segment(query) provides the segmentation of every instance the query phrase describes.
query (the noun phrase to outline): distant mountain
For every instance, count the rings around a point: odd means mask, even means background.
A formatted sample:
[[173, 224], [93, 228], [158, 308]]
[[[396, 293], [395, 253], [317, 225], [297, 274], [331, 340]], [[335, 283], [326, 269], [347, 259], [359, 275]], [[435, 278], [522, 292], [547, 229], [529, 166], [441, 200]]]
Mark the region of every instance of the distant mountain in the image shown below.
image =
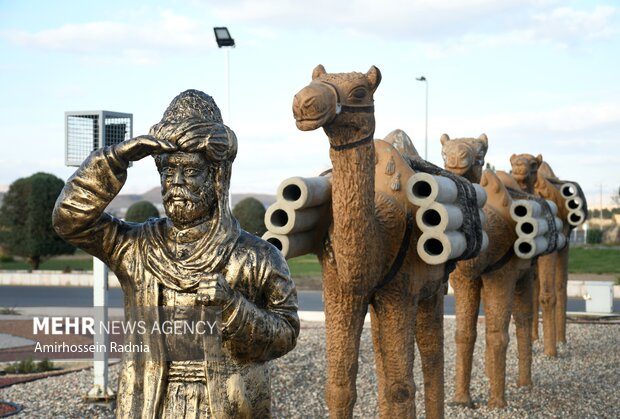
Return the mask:
[[[136, 202], [144, 200], [151, 202], [159, 209], [161, 214], [163, 215], [163, 210], [160, 187], [155, 187], [142, 194], [123, 194], [117, 195], [114, 199], [108, 206], [106, 210], [118, 217], [122, 217], [129, 206]], [[253, 197], [259, 200], [266, 208], [275, 202], [276, 198], [275, 195], [263, 194], [243, 193], [241, 194], [231, 194], [231, 204], [232, 209], [240, 201], [248, 197]]]
[[[163, 210], [160, 187], [155, 187], [142, 194], [121, 194], [116, 196], [106, 209], [106, 211], [113, 214], [118, 217], [124, 216], [125, 212], [133, 203], [144, 200], [151, 202], [157, 207], [163, 216]], [[231, 209], [240, 201], [248, 197], [253, 197], [260, 201], [266, 208], [275, 202], [276, 198], [275, 195], [265, 194], [242, 193], [240, 194], [231, 194]], [[1, 207], [5, 192], [0, 192], [0, 205]]]
[[276, 200], [276, 195], [264, 194], [242, 193], [244, 194], [231, 194], [231, 208], [234, 208], [238, 202], [244, 199], [249, 197], [253, 197], [260, 201], [266, 208], [273, 204]]
[[161, 196], [159, 187], [156, 187], [143, 194], [118, 194], [107, 207], [106, 211], [118, 216], [123, 216], [127, 209], [133, 204], [139, 201], [145, 200], [153, 203], [161, 212], [162, 206]]

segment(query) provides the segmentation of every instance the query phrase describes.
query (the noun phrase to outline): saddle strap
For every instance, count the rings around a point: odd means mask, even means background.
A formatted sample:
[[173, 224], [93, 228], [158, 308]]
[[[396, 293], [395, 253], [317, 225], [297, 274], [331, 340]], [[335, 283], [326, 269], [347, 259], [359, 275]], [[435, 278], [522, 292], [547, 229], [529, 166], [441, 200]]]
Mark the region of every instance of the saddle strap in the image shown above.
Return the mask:
[[493, 264], [487, 267], [482, 273], [483, 274], [487, 274], [495, 271], [499, 269], [505, 265], [511, 258], [514, 254], [514, 251], [512, 246], [510, 246], [507, 252], [497, 261]]
[[397, 255], [389, 271], [379, 284], [374, 289], [372, 294], [388, 285], [395, 277], [400, 270], [407, 254], [413, 230], [413, 216], [407, 211], [406, 222], [406, 229]]

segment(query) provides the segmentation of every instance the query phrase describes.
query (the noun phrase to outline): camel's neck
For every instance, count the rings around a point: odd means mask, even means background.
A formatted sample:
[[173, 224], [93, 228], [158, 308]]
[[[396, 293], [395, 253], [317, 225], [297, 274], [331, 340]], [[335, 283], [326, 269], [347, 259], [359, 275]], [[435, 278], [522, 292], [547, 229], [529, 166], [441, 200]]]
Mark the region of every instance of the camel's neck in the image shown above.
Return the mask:
[[464, 178], [468, 180], [472, 183], [477, 183], [479, 184], [481, 180], [481, 171], [479, 170], [475, 170], [475, 168], [470, 168], [463, 176]]
[[518, 181], [517, 182], [521, 190], [528, 193], [533, 194], [534, 194], [535, 190], [534, 186], [535, 184], [535, 179], [530, 176]]
[[[351, 148], [337, 149], [332, 146], [330, 150], [330, 157], [333, 165], [332, 182], [333, 232], [332, 238], [334, 251], [336, 256], [340, 277], [347, 276], [354, 280], [358, 277], [368, 275], [369, 265], [377, 263], [373, 255], [377, 245], [374, 202], [375, 168], [375, 154], [373, 141], [368, 141]], [[370, 131], [353, 133], [344, 129], [336, 130], [326, 130], [331, 144], [336, 145], [350, 144], [355, 143], [373, 134], [374, 130]]]

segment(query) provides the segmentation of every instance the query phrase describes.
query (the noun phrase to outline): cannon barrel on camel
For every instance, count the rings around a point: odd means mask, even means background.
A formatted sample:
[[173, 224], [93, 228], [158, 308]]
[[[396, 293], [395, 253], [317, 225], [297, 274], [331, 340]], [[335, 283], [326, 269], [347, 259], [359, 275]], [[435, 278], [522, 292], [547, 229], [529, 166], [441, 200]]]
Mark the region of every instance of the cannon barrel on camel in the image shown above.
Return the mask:
[[267, 209], [264, 220], [268, 231], [262, 237], [280, 250], [287, 259], [311, 253], [317, 253], [317, 249], [328, 226], [330, 217], [331, 191], [331, 175], [306, 178], [302, 177], [293, 177], [283, 180], [277, 189], [276, 202]]
[[[282, 181], [277, 190], [276, 202], [269, 207], [265, 214], [265, 223], [267, 231], [262, 238], [274, 245], [288, 258], [316, 252], [316, 247], [322, 233], [328, 225], [326, 218], [330, 217], [329, 208], [331, 201], [331, 174], [324, 176], [306, 178], [302, 177], [292, 177]], [[416, 226], [423, 232], [418, 241], [417, 250], [420, 257], [426, 264], [437, 265], [458, 258], [464, 254], [467, 248], [467, 239], [462, 231], [464, 218], [462, 206], [458, 201], [459, 193], [455, 181], [447, 177], [419, 172], [408, 178], [405, 189], [408, 199], [412, 206], [420, 208], [415, 212]], [[480, 185], [473, 184], [479, 220], [484, 224], [484, 214], [481, 209], [486, 201], [486, 193]], [[481, 252], [488, 246], [488, 235], [482, 230]], [[393, 135], [407, 135], [397, 133]], [[388, 135], [387, 142], [391, 141]]]
[[542, 205], [547, 205], [547, 217], [544, 216], [545, 212], [538, 201], [520, 199], [513, 202], [510, 209], [511, 215], [517, 223], [516, 230], [518, 238], [514, 245], [515, 254], [519, 257], [524, 259], [528, 259], [555, 251], [563, 248], [566, 244], [566, 238], [562, 232], [563, 223], [558, 216], [558, 208], [553, 201], [545, 201]]
[[565, 206], [568, 211], [567, 220], [571, 226], [575, 227], [581, 224], [585, 221], [587, 214], [584, 209], [585, 205], [585, 200], [578, 185], [572, 182], [564, 182], [560, 188], [561, 195], [565, 200]]
[[[418, 227], [424, 232], [418, 241], [417, 249], [419, 255], [427, 264], [440, 264], [457, 258], [463, 254], [467, 246], [465, 235], [462, 230], [464, 217], [463, 212], [457, 201], [459, 195], [456, 183], [448, 177], [432, 175], [428, 173], [420, 172], [409, 178], [406, 189], [408, 198], [411, 203], [420, 207], [416, 213], [416, 220]], [[484, 214], [481, 210], [486, 201], [486, 193], [480, 185], [473, 184], [477, 209], [477, 216], [484, 225]], [[482, 229], [482, 242], [480, 251], [484, 251], [488, 245], [488, 236]]]

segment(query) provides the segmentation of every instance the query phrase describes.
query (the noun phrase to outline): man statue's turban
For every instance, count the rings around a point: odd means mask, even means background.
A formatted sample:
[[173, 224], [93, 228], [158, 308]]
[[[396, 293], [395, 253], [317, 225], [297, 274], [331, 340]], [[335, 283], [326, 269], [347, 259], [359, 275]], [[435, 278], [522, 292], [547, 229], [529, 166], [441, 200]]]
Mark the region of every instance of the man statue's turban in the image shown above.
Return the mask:
[[212, 97], [198, 90], [187, 90], [175, 97], [165, 112], [161, 121], [150, 128], [150, 134], [159, 139], [164, 139], [176, 144], [181, 140], [185, 141], [197, 139], [202, 139], [206, 142], [200, 148], [211, 162], [219, 162], [226, 161], [232, 163], [237, 154], [237, 141], [234, 132], [224, 125], [220, 111]]

